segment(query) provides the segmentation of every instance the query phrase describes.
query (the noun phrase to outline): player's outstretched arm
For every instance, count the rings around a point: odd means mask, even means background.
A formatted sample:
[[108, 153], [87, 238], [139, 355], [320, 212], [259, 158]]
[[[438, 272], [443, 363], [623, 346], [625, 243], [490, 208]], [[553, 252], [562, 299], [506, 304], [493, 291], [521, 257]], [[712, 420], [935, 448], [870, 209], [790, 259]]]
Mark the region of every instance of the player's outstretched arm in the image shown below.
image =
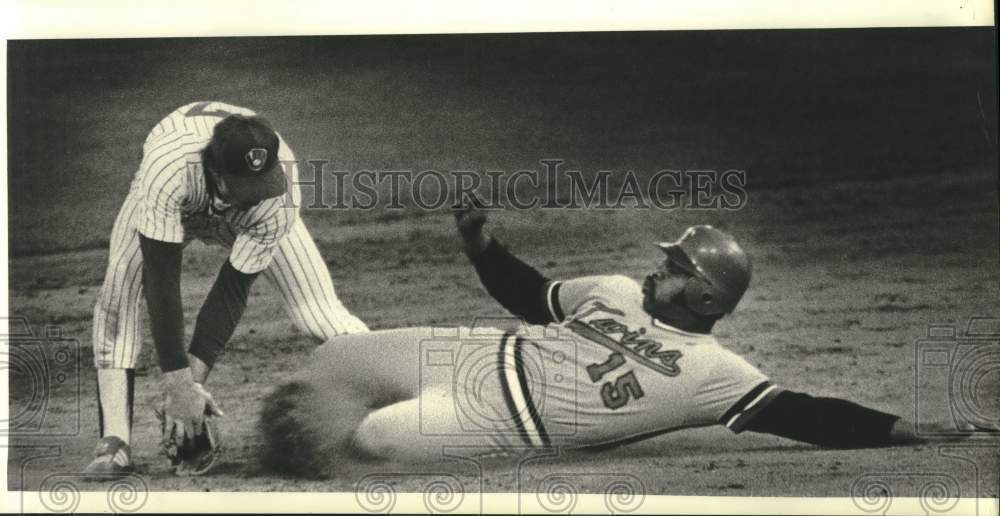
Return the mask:
[[247, 274], [238, 271], [227, 258], [220, 270], [213, 286], [199, 312], [190, 348], [193, 375], [196, 382], [203, 383], [218, 357], [232, 336], [245, 310], [250, 289], [259, 273]]
[[902, 417], [865, 407], [856, 403], [836, 398], [816, 397], [793, 391], [782, 391], [744, 426], [745, 430], [767, 433], [828, 448], [856, 448], [883, 447], [923, 443], [927, 440], [917, 435], [913, 424]]
[[483, 229], [486, 221], [486, 214], [471, 205], [456, 210], [455, 215], [457, 228], [462, 240], [464, 251], [474, 266], [481, 281], [488, 293], [510, 312], [523, 318], [530, 324], [543, 324], [553, 321], [546, 303], [547, 286], [550, 280], [533, 268], [516, 257]]
[[143, 283], [151, 324], [151, 330], [164, 380], [166, 395], [164, 413], [167, 436], [181, 443], [186, 437], [193, 438], [200, 432], [208, 401], [200, 392], [192, 377], [184, 347], [183, 338], [184, 334], [183, 315], [180, 293], [180, 280], [182, 245], [152, 239], [140, 234], [140, 247], [143, 259]]

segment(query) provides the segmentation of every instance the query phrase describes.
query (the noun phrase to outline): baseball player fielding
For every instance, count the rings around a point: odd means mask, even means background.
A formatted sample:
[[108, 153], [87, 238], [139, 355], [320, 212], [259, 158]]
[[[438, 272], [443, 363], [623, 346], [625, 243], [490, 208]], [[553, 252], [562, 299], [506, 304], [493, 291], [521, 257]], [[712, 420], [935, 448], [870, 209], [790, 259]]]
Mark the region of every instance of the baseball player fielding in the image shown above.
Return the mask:
[[[340, 334], [367, 332], [367, 327], [340, 303], [327, 269], [309, 233], [298, 214], [299, 199], [294, 154], [268, 121], [249, 109], [218, 102], [201, 101], [181, 106], [157, 123], [144, 142], [142, 160], [123, 205], [115, 221], [110, 241], [109, 263], [93, 316], [93, 348], [98, 377], [100, 440], [86, 472], [97, 478], [130, 471], [134, 373], [142, 343], [140, 301], [146, 299], [159, 366], [164, 374], [165, 403], [162, 410], [165, 444], [169, 450], [214, 440], [204, 438], [206, 414], [216, 416], [223, 414], [203, 384], [243, 314], [251, 284], [262, 273], [277, 289], [290, 316], [298, 328], [322, 342]], [[180, 290], [182, 247], [195, 239], [230, 250], [199, 313], [190, 345], [185, 345]], [[178, 474], [199, 474], [211, 467], [211, 456], [201, 457], [192, 464], [176, 464]]]

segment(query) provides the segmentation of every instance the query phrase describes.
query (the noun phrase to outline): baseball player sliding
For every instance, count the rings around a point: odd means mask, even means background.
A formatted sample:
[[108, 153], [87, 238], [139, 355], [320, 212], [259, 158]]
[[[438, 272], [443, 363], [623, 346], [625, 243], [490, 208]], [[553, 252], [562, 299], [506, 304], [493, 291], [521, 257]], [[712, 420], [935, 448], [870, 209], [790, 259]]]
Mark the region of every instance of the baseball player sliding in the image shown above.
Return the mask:
[[658, 244], [665, 258], [641, 285], [625, 276], [592, 276], [554, 282], [520, 260], [483, 229], [486, 217], [480, 210], [468, 209], [457, 213], [457, 224], [466, 252], [487, 291], [511, 312], [536, 325], [518, 333], [460, 328], [452, 346], [431, 328], [402, 329], [339, 337], [316, 349], [308, 366], [268, 397], [260, 420], [266, 443], [264, 465], [276, 470], [303, 475], [327, 471], [330, 464], [363, 457], [399, 461], [429, 461], [459, 447], [501, 452], [550, 447], [604, 449], [688, 427], [723, 425], [734, 432], [762, 432], [830, 448], [872, 447], [921, 442], [911, 421], [841, 399], [817, 397], [775, 385], [762, 372], [718, 343], [711, 333], [714, 324], [736, 307], [751, 281], [751, 261], [729, 234], [709, 226], [692, 226], [676, 241]]
[[[140, 302], [145, 294], [158, 361], [163, 373], [165, 401], [162, 413], [167, 448], [175, 450], [212, 437], [205, 416], [222, 414], [203, 384], [243, 314], [251, 285], [262, 272], [277, 288], [294, 323], [305, 333], [323, 341], [340, 334], [368, 332], [366, 325], [347, 310], [338, 299], [327, 268], [298, 213], [299, 197], [293, 153], [266, 120], [247, 109], [218, 102], [188, 103], [171, 113], [154, 127], [145, 140], [142, 161], [112, 230], [108, 270], [94, 311], [93, 348], [98, 377], [99, 413], [101, 438], [86, 472], [95, 478], [126, 472], [132, 467], [130, 450], [135, 366], [141, 347]], [[180, 287], [182, 248], [194, 238], [229, 248], [229, 252], [199, 313], [189, 348], [185, 343]], [[210, 455], [197, 461], [177, 462], [177, 474], [199, 474], [212, 464]]]

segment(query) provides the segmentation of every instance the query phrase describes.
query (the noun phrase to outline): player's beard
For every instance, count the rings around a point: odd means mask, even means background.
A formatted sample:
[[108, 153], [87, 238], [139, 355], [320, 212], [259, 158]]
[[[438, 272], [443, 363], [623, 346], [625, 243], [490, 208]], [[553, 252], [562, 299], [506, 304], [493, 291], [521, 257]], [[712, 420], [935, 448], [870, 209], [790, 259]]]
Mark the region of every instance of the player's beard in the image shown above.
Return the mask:
[[646, 312], [655, 317], [666, 308], [673, 304], [683, 305], [684, 301], [683, 293], [683, 289], [679, 289], [675, 292], [665, 301], [661, 301], [657, 300], [657, 282], [653, 280], [652, 274], [645, 277], [642, 287], [643, 298], [642, 303], [643, 308]]

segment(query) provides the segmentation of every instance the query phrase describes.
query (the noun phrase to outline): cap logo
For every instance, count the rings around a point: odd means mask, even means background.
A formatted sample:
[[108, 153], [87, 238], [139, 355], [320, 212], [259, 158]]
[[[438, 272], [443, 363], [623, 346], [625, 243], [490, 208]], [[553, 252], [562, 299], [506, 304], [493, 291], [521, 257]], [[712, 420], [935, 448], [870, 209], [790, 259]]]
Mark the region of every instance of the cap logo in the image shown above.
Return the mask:
[[252, 148], [246, 153], [245, 158], [247, 164], [251, 171], [260, 172], [264, 167], [268, 153], [266, 149], [262, 148]]

